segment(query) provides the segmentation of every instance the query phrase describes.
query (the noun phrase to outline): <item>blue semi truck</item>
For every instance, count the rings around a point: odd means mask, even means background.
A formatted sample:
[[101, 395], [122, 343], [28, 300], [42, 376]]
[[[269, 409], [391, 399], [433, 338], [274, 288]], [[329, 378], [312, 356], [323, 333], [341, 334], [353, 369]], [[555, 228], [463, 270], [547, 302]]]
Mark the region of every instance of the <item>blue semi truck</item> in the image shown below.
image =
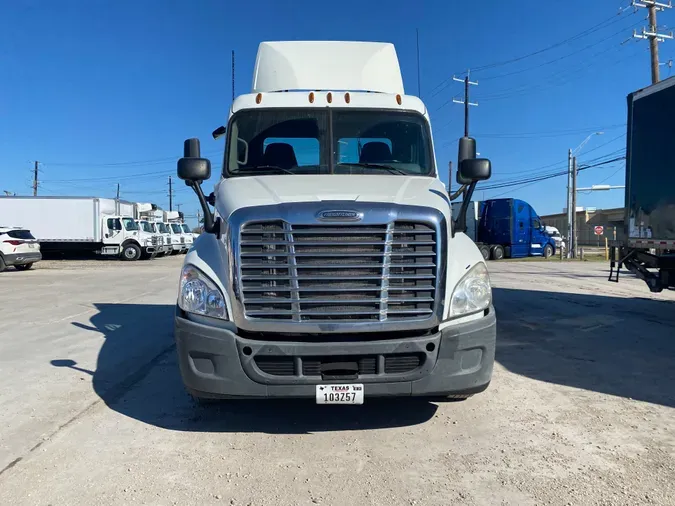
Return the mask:
[[[466, 234], [476, 243], [485, 259], [499, 260], [505, 258], [519, 258], [531, 256], [537, 256], [550, 257], [556, 253], [556, 240], [546, 232], [545, 225], [534, 209], [524, 200], [510, 199], [494, 199], [483, 201], [475, 201], [470, 203], [466, 219]], [[453, 215], [459, 212], [461, 203], [453, 203]]]

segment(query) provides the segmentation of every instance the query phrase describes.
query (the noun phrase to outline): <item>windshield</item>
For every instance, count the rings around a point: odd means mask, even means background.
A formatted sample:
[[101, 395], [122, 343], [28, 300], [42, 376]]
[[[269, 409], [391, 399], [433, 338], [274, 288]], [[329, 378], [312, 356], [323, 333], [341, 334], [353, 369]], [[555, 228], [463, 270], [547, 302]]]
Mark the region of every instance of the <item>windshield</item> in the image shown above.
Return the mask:
[[422, 115], [414, 113], [382, 110], [268, 109], [264, 110], [247, 110], [236, 114], [230, 123], [228, 148], [224, 173], [226, 177], [278, 174], [387, 174], [435, 176], [435, 171], [427, 122]]
[[143, 232], [153, 233], [154, 231], [150, 223], [145, 221], [142, 221], [138, 224], [140, 224], [140, 227]]
[[122, 218], [122, 222], [125, 229], [125, 230], [130, 231], [135, 231], [139, 230], [139, 227], [137, 223], [131, 218]]
[[181, 226], [178, 224], [170, 224], [171, 228], [175, 234], [181, 234], [182, 232]]
[[163, 223], [159, 223], [158, 222], [157, 227], [160, 233], [169, 233], [168, 227]]
[[191, 233], [191, 232], [187, 224], [183, 224], [182, 226], [182, 230], [186, 233]]

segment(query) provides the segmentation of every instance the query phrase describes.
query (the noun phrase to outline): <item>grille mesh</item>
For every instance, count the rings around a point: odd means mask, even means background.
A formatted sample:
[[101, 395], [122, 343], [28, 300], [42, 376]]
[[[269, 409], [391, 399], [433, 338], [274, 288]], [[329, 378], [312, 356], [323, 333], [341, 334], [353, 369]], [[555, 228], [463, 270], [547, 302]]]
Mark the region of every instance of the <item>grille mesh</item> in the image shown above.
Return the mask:
[[328, 225], [292, 226], [282, 221], [267, 221], [246, 224], [242, 228], [240, 246], [241, 269], [240, 284], [245, 314], [249, 319], [305, 322], [310, 321], [383, 321], [430, 318], [433, 312], [437, 271], [436, 260], [436, 232], [431, 226], [420, 223], [399, 221], [384, 225]]
[[295, 356], [256, 356], [254, 360], [259, 369], [263, 372], [275, 376], [299, 376], [301, 371], [302, 376], [321, 376], [321, 366], [326, 363], [345, 362], [354, 362], [358, 368], [358, 375], [393, 374], [405, 374], [415, 370], [424, 364], [424, 355], [411, 353], [409, 354], [392, 354], [383, 355], [384, 363], [384, 369], [378, 369], [378, 355], [364, 355], [337, 357], [324, 357], [318, 356], [298, 357], [297, 366]]

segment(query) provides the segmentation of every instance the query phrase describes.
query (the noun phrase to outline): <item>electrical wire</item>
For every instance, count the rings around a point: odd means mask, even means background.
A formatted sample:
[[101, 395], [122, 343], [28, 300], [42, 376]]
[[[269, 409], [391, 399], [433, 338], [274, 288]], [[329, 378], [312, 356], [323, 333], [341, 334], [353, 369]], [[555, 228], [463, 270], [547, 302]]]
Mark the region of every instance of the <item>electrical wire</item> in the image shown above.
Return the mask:
[[[556, 48], [573, 41], [577, 40], [606, 27], [610, 26], [621, 19], [614, 21], [618, 15], [614, 15], [601, 22], [575, 35], [536, 51], [510, 59], [481, 66], [472, 69], [473, 72], [478, 72], [507, 65], [521, 61], [539, 55]], [[430, 97], [432, 98], [439, 94], [451, 82], [453, 77], [451, 76], [432, 88]]]

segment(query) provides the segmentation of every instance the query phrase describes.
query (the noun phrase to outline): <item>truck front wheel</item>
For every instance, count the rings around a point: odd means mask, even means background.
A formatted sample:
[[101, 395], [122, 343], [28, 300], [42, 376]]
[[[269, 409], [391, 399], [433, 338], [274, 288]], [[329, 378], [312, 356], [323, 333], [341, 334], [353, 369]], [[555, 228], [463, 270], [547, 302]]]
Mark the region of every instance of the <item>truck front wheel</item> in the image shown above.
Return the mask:
[[141, 248], [137, 244], [133, 243], [128, 243], [123, 246], [122, 254], [121, 256], [124, 261], [134, 261], [139, 259], [141, 255]]
[[504, 258], [504, 248], [500, 245], [496, 245], [492, 247], [491, 256], [493, 260], [500, 260]]
[[549, 244], [548, 244], [544, 247], [543, 256], [546, 258], [548, 258], [552, 256], [553, 254], [553, 247]]

